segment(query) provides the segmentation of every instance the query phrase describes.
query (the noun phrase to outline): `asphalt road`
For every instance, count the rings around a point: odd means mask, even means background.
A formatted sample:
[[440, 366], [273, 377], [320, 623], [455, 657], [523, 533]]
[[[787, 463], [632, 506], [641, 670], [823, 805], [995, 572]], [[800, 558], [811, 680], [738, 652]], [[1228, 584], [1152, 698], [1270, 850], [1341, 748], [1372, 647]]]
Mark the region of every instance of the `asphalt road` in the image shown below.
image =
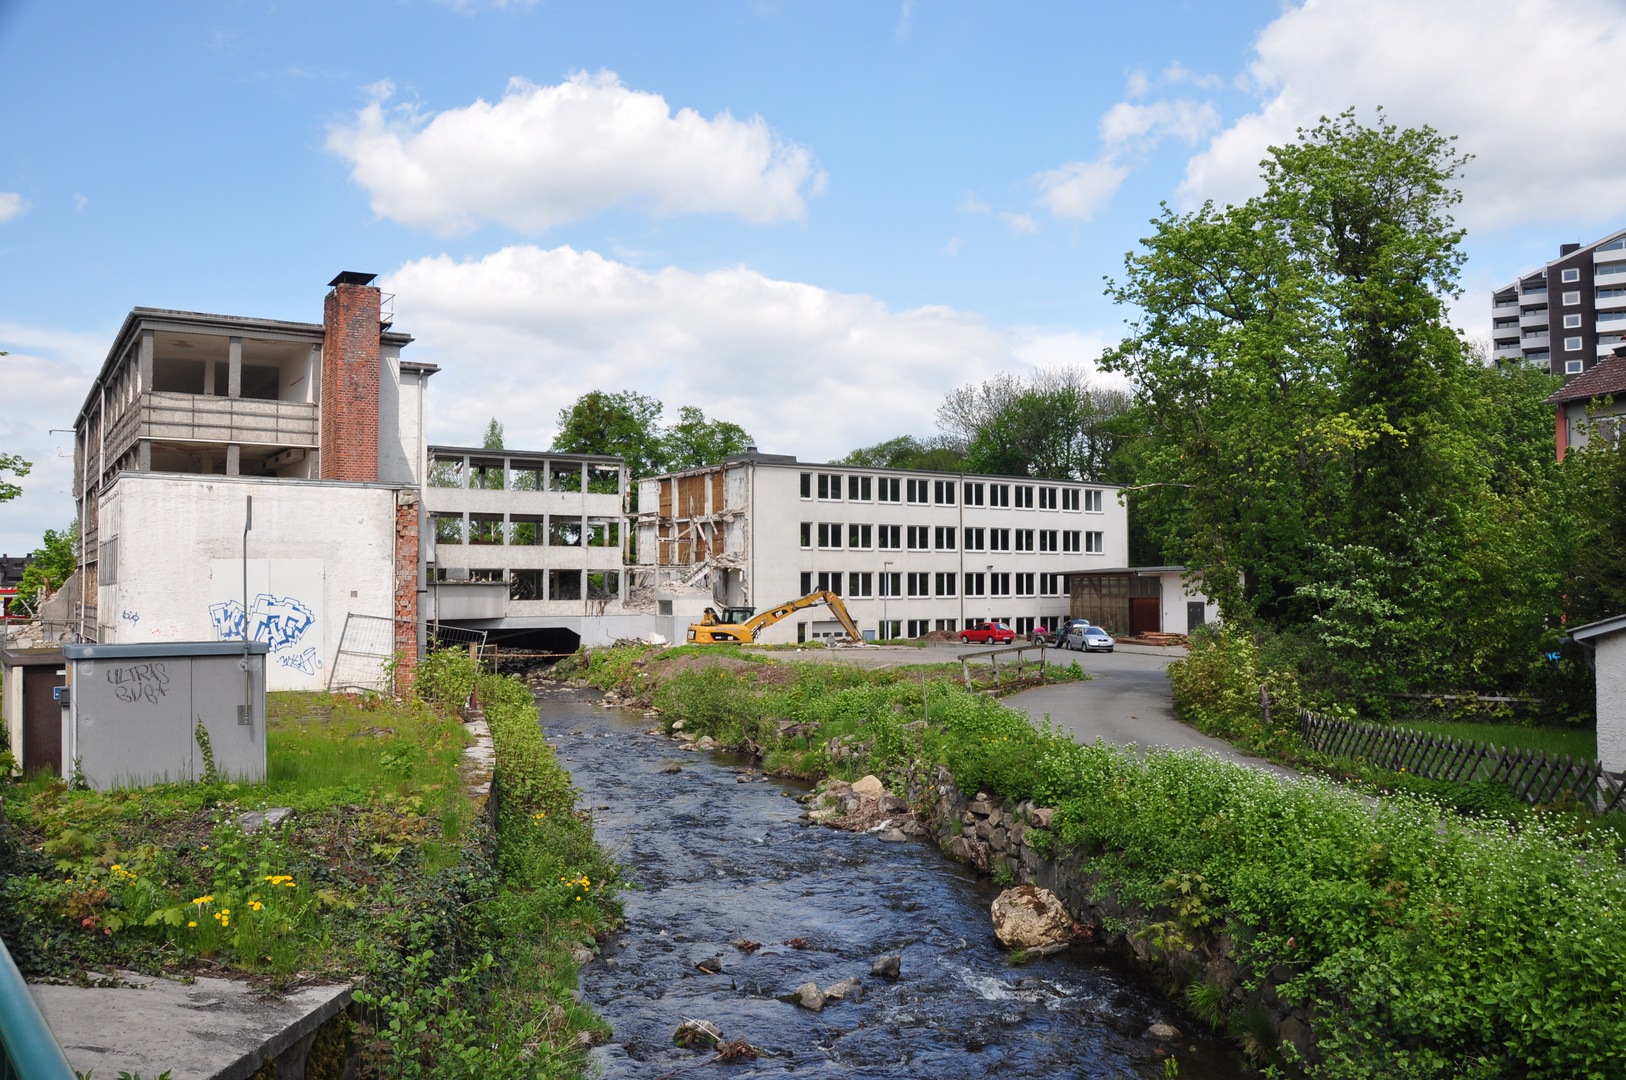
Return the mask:
[[1296, 774], [1291, 770], [1245, 753], [1228, 743], [1205, 735], [1175, 719], [1166, 667], [1169, 661], [1184, 653], [1182, 649], [1148, 649], [1072, 655], [1093, 677], [1088, 681], [1040, 687], [1004, 698], [1006, 703], [1025, 712], [1038, 724], [1048, 715], [1054, 729], [1071, 733], [1080, 743], [1104, 742], [1143, 749], [1154, 747], [1209, 750], [1228, 760], [1293, 778]]

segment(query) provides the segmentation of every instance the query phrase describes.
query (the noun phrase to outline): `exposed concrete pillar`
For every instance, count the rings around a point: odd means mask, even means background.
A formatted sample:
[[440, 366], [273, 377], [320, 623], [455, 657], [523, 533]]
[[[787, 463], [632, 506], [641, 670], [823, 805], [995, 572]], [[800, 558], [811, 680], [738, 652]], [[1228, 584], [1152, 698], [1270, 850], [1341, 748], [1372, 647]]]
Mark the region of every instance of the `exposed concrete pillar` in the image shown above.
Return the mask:
[[211, 359], [205, 362], [204, 379], [204, 396], [216, 396], [217, 392], [216, 381], [216, 374], [217, 362]]
[[137, 470], [144, 472], [151, 471], [151, 441], [147, 439], [139, 439], [138, 445]]
[[228, 396], [235, 399], [241, 397], [242, 353], [242, 338], [234, 336], [230, 338], [229, 351]]
[[226, 470], [225, 475], [230, 476], [240, 475], [240, 445], [234, 443], [227, 446], [226, 459]]
[[138, 392], [151, 392], [153, 387], [154, 332], [146, 328], [141, 335], [137, 362]]

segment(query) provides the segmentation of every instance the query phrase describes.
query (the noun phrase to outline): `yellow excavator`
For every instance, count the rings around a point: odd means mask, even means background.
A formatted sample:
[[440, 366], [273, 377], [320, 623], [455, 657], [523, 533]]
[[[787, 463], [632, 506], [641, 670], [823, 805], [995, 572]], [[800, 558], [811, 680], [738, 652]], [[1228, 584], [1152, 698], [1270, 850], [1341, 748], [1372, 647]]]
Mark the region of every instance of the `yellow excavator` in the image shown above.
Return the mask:
[[821, 604], [826, 604], [853, 642], [862, 642], [862, 636], [838, 594], [820, 590], [773, 608], [759, 615], [754, 615], [751, 607], [725, 607], [719, 617], [711, 608], [706, 609], [706, 618], [688, 627], [687, 642], [695, 644], [720, 643], [748, 643], [756, 640], [761, 631], [797, 611]]

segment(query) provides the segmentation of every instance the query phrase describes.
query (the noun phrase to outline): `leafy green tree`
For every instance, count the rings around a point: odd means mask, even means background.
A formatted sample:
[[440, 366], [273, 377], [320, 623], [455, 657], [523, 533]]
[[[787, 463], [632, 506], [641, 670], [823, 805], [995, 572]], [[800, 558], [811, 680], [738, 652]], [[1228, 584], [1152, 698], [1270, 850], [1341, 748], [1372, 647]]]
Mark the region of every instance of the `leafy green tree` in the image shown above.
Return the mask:
[[35, 614], [42, 590], [46, 596], [60, 588], [74, 572], [77, 566], [79, 547], [78, 522], [74, 521], [63, 531], [47, 529], [44, 533], [41, 547], [32, 551], [33, 560], [26, 568], [19, 582], [16, 605], [24, 611]]
[[951, 471], [962, 471], [966, 469], [964, 449], [945, 437], [922, 439], [906, 435], [858, 449], [832, 463], [859, 467]]
[[679, 422], [666, 429], [662, 441], [662, 454], [665, 469], [672, 471], [684, 470], [718, 462], [729, 456], [744, 452], [746, 447], [755, 443], [752, 437], [739, 425], [719, 420], [707, 420], [699, 407], [685, 406], [679, 410]]
[[487, 429], [483, 437], [482, 448], [487, 449], [499, 450], [504, 449], [504, 431], [503, 426], [494, 416], [489, 422]]
[[665, 460], [664, 439], [658, 422], [664, 407], [658, 399], [630, 391], [611, 393], [595, 390], [583, 395], [571, 406], [559, 413], [559, 429], [551, 448], [559, 452], [616, 455], [625, 458], [634, 478], [664, 472]]
[[[29, 474], [32, 464], [17, 455], [0, 453], [0, 474], [11, 473], [19, 479]], [[0, 502], [11, 501], [22, 494], [22, 486], [0, 478]]]

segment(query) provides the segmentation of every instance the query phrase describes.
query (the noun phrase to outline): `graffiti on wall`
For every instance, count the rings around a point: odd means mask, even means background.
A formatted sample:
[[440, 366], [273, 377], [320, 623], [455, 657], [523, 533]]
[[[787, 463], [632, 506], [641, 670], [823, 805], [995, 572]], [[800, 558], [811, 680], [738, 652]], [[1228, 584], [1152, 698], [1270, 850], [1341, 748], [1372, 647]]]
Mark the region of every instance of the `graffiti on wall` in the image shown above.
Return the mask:
[[[212, 560], [210, 589], [206, 611], [214, 639], [222, 641], [259, 641], [267, 644], [266, 673], [268, 690], [319, 690], [325, 686], [324, 603], [324, 566], [319, 560], [248, 560], [246, 564], [239, 560]], [[249, 601], [246, 612], [243, 602], [245, 584]]]
[[[250, 640], [267, 642], [271, 653], [283, 666], [296, 668], [307, 674], [314, 674], [320, 663], [311, 647], [300, 651], [297, 647], [316, 620], [314, 611], [294, 597], [279, 597], [266, 592], [256, 596], [248, 612], [248, 631]], [[244, 614], [242, 604], [234, 599], [210, 605], [210, 617], [218, 640], [242, 640], [244, 633]]]

